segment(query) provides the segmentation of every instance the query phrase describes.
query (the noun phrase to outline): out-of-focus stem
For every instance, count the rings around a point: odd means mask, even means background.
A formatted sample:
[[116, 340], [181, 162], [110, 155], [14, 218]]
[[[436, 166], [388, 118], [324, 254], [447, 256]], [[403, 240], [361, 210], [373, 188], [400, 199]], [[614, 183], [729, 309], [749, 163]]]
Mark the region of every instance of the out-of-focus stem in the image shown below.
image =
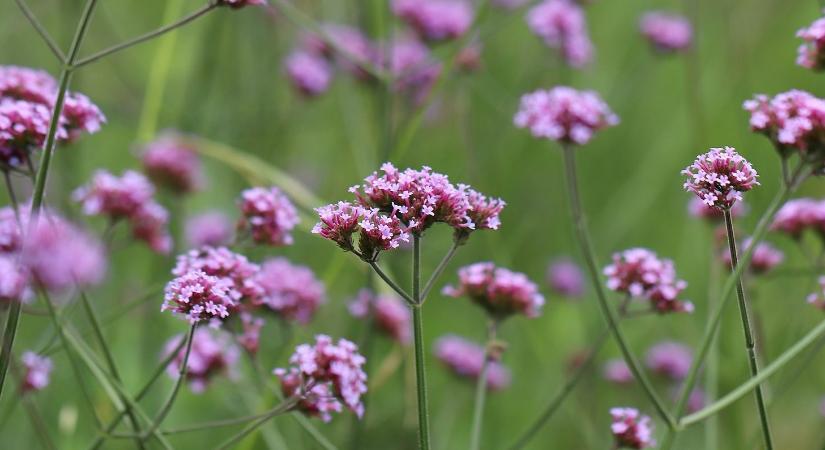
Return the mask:
[[428, 296], [438, 279], [454, 256], [458, 248], [461, 244], [457, 241], [454, 241], [450, 248], [431, 275], [424, 288], [421, 295], [421, 303], [425, 302]]
[[481, 372], [476, 384], [476, 388], [471, 439], [470, 450], [478, 450], [480, 447], [480, 441], [483, 424], [483, 417], [486, 394], [488, 389], [487, 383], [489, 368], [492, 361], [492, 347], [495, 343], [497, 333], [498, 323], [498, 319], [491, 319], [487, 331], [487, 341], [485, 346], [484, 359]]
[[17, 223], [18, 227], [22, 228], [22, 223], [20, 215], [19, 206], [10, 175], [9, 171], [3, 170], [5, 184], [6, 184], [7, 191]]
[[219, 446], [218, 445], [217, 450], [225, 450], [231, 448], [239, 441], [254, 431], [262, 425], [274, 417], [288, 412], [295, 406], [300, 399], [300, 396], [294, 396], [287, 399], [280, 405], [270, 411], [262, 417], [243, 429], [242, 431], [231, 437]]
[[15, 0], [20, 10], [30, 23], [35, 29], [52, 52], [61, 64], [65, 62], [66, 58], [62, 51], [43, 25], [39, 21], [35, 15], [28, 6], [24, 0]]

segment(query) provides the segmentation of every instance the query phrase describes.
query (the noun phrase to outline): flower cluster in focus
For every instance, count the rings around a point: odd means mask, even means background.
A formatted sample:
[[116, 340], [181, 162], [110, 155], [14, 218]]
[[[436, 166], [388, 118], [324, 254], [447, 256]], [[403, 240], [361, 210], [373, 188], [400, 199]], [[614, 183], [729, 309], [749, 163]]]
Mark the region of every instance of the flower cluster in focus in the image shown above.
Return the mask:
[[642, 449], [656, 447], [656, 442], [653, 437], [653, 426], [649, 417], [640, 414], [639, 411], [633, 408], [613, 408], [609, 411], [612, 418], [611, 428], [617, 448]]
[[293, 240], [291, 232], [300, 221], [296, 209], [287, 196], [276, 187], [264, 188], [260, 186], [242, 191], [239, 205], [242, 216], [237, 228], [250, 234], [255, 243], [276, 246], [292, 245]]
[[683, 170], [682, 174], [687, 178], [684, 184], [685, 190], [696, 194], [706, 205], [725, 210], [730, 209], [735, 202], [742, 199], [742, 193], [752, 189], [760, 183], [757, 181], [758, 175], [749, 162], [731, 147], [711, 148], [709, 152], [698, 156], [694, 163]]
[[531, 281], [525, 274], [512, 271], [506, 268], [498, 267], [493, 262], [480, 262], [460, 268], [458, 272], [459, 280], [458, 286], [446, 286], [443, 290], [443, 294], [457, 298], [466, 296], [483, 308], [492, 316], [501, 319], [516, 313], [532, 318], [538, 317], [545, 302], [544, 296], [539, 293], [537, 285]]
[[624, 293], [633, 298], [645, 298], [651, 302], [651, 308], [659, 313], [676, 312], [693, 312], [693, 304], [688, 301], [679, 299], [679, 295], [687, 286], [686, 281], [677, 279], [674, 265], [671, 260], [659, 258], [655, 253], [650, 250], [642, 248], [633, 248], [613, 255], [613, 263], [604, 268], [604, 274], [608, 277], [607, 287], [614, 291]]
[[517, 127], [529, 129], [534, 137], [548, 139], [567, 144], [583, 145], [591, 140], [596, 131], [618, 124], [619, 119], [597, 93], [592, 91], [581, 91], [565, 86], [561, 86], [546, 90], [539, 90], [522, 96], [519, 109], [514, 118], [514, 122]]

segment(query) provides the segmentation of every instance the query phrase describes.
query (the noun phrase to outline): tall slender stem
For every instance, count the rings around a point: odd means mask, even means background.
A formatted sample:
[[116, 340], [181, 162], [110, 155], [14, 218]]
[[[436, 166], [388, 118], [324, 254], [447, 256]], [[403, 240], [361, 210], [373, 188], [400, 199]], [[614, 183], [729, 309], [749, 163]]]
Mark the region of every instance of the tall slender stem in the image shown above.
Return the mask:
[[216, 448], [218, 450], [225, 450], [231, 448], [239, 441], [254, 431], [275, 416], [289, 412], [301, 398], [297, 396], [293, 396], [285, 400], [280, 406], [275, 408], [256, 421], [246, 427], [238, 433], [228, 439]]
[[[50, 162], [55, 146], [57, 130], [72, 72], [72, 64], [76, 58], [98, 0], [87, 0], [74, 36], [65, 65], [62, 70], [59, 80], [59, 86], [49, 127], [43, 149], [43, 153], [36, 178], [32, 198], [29, 227], [34, 226], [42, 204]], [[14, 302], [9, 312], [3, 337], [3, 344], [0, 353], [0, 395], [1, 395], [9, 364], [21, 308], [19, 302]]]
[[183, 360], [179, 369], [178, 377], [169, 396], [162, 406], [156, 417], [151, 425], [144, 433], [142, 437], [143, 440], [147, 439], [161, 424], [171, 410], [178, 393], [185, 380], [188, 368], [188, 362], [191, 352], [195, 332], [197, 327], [197, 322], [191, 326], [186, 340], [187, 342]]
[[[86, 314], [91, 324], [98, 343], [102, 350], [111, 375], [119, 383], [123, 383], [113, 356], [102, 332], [99, 319], [86, 294], [81, 288], [79, 294]], [[125, 411], [134, 432], [139, 435], [141, 431], [139, 423], [130, 405], [124, 400], [125, 406]], [[141, 449], [146, 448], [138, 437], [136, 440], [136, 446]]]
[[22, 402], [30, 417], [37, 436], [41, 441], [44, 447], [49, 450], [57, 450], [57, 448], [50, 437], [48, 429], [36, 404], [32, 398], [29, 395], [23, 394]]
[[[741, 275], [737, 276], [736, 285], [737, 295], [740, 314], [751, 376], [754, 377], [758, 375], [759, 371], [754, 338], [753, 338], [751, 322], [745, 293]], [[773, 450], [773, 445], [767, 411], [761, 386], [757, 385], [755, 389], [755, 396], [765, 445], [768, 450]], [[731, 261], [731, 269], [734, 270], [738, 267], [738, 257], [736, 241], [730, 210], [725, 209], [724, 214], [728, 244]]]
[[416, 303], [412, 308], [413, 312], [414, 332], [414, 345], [417, 393], [419, 450], [429, 450], [430, 446], [429, 420], [426, 378], [422, 314], [422, 306], [420, 292], [420, 237], [416, 233], [413, 237], [413, 267], [412, 296]]
[[383, 281], [406, 301], [410, 305], [414, 307], [417, 305], [418, 301], [415, 295], [411, 296], [402, 288], [395, 282], [378, 266], [376, 262], [369, 262], [369, 264], [376, 273]]
[[471, 439], [470, 450], [478, 450], [480, 447], [480, 441], [483, 424], [483, 418], [485, 399], [488, 388], [487, 383], [489, 369], [493, 358], [492, 347], [496, 339], [498, 324], [498, 319], [491, 319], [487, 329], [487, 341], [485, 347], [484, 359], [481, 372], [476, 384], [476, 388]]
[[446, 268], [449, 263], [454, 256], [461, 244], [459, 241], [455, 240], [454, 241], [450, 248], [434, 271], [425, 285], [421, 295], [421, 301], [424, 302], [440, 276]]
[[8, 170], [3, 170], [5, 184], [6, 184], [7, 191], [13, 210], [17, 223], [18, 227], [22, 230], [22, 223], [20, 214], [18, 201], [15, 193], [10, 174]]
[[38, 33], [61, 64], [65, 62], [66, 58], [62, 51], [45, 28], [39, 21], [24, 0], [14, 0], [23, 14]]
[[[709, 402], [713, 401], [718, 397], [719, 383], [719, 371], [720, 363], [719, 340], [714, 340], [709, 351], [708, 358], [705, 368], [704, 387], [706, 396]], [[719, 285], [719, 265], [715, 249], [712, 245], [710, 253], [710, 260], [708, 265], [710, 269], [708, 285], [708, 305], [707, 320], [711, 321], [713, 308], [720, 300], [717, 296]], [[707, 421], [705, 428], [705, 450], [717, 450], [719, 443], [719, 424], [718, 417], [714, 416]]]
[[594, 253], [579, 195], [575, 159], [575, 147], [565, 144], [563, 148], [563, 153], [569, 203], [578, 239], [586, 264], [591, 281], [597, 294], [597, 298], [601, 311], [626, 362], [634, 376], [638, 381], [659, 415], [669, 428], [675, 428], [675, 421], [666, 408], [642, 369], [620, 329], [616, 315], [608, 303], [600, 277], [599, 270]]

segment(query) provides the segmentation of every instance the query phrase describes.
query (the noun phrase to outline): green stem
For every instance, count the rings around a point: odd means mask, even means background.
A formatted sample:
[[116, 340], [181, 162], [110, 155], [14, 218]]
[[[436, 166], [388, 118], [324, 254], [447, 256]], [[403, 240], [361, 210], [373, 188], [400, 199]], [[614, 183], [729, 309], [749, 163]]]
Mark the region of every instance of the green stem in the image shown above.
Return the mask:
[[420, 236], [413, 234], [413, 268], [412, 295], [417, 303], [413, 306], [414, 338], [414, 346], [416, 377], [418, 416], [418, 426], [419, 450], [429, 450], [430, 446], [429, 420], [424, 348], [422, 308], [420, 293]]
[[162, 406], [160, 410], [150, 426], [144, 433], [142, 437], [143, 440], [147, 439], [162, 423], [170, 411], [181, 387], [184, 384], [188, 368], [188, 362], [191, 352], [195, 332], [197, 327], [197, 322], [190, 327], [186, 342], [186, 349], [179, 370], [178, 377], [169, 396]]
[[378, 266], [376, 262], [369, 262], [369, 264], [379, 277], [391, 288], [397, 293], [411, 306], [415, 307], [418, 303], [414, 296], [411, 296], [402, 288], [395, 282]]
[[[111, 375], [118, 383], [122, 383], [114, 358], [102, 332], [99, 319], [88, 298], [84, 290], [79, 289], [79, 294], [88, 319], [91, 324], [98, 343], [102, 350]], [[141, 433], [140, 425], [130, 406], [126, 404], [124, 409], [134, 432], [138, 435]], [[138, 437], [136, 440], [137, 447], [141, 449], [146, 448]], [[127, 402], [123, 399], [124, 403]]]
[[206, 5], [175, 22], [161, 27], [155, 30], [103, 50], [81, 59], [75, 64], [73, 64], [73, 68], [78, 68], [92, 63], [112, 54], [155, 38], [189, 23], [206, 14], [217, 7], [218, 3], [214, 1], [209, 1]]
[[[711, 345], [705, 369], [704, 387], [706, 396], [709, 402], [715, 401], [718, 395], [719, 385], [719, 371], [720, 363], [719, 340], [714, 340]], [[707, 320], [711, 320], [711, 317], [713, 309], [719, 301], [717, 294], [719, 287], [719, 264], [713, 244], [710, 250], [708, 293], [708, 305]], [[707, 423], [705, 427], [705, 450], [714, 450], [718, 448], [719, 438], [719, 424], [718, 417], [714, 416]]]
[[282, 403], [282, 404], [270, 411], [262, 417], [246, 427], [238, 433], [228, 439], [216, 448], [218, 450], [225, 450], [230, 448], [235, 444], [275, 416], [289, 412], [297, 403], [301, 399], [297, 396], [293, 396]]
[[487, 341], [485, 347], [484, 359], [481, 372], [476, 384], [476, 388], [471, 439], [470, 450], [478, 450], [480, 447], [480, 442], [483, 423], [483, 416], [486, 394], [488, 389], [487, 384], [488, 373], [492, 359], [491, 346], [495, 343], [498, 325], [498, 320], [491, 318], [487, 332]]
[[22, 229], [22, 223], [20, 213], [19, 206], [12, 182], [10, 174], [8, 170], [3, 170], [4, 178], [9, 198], [13, 209], [17, 224], [18, 228]]
[[436, 268], [427, 282], [422, 292], [421, 299], [422, 303], [426, 300], [428, 296], [438, 279], [454, 256], [458, 248], [461, 244], [457, 241], [454, 240], [452, 246]]
[[33, 399], [29, 395], [23, 394], [22, 402], [32, 422], [33, 427], [36, 431], [36, 435], [41, 441], [45, 448], [51, 450], [57, 450], [57, 448], [53, 442], [49, 434], [48, 429]]
[[61, 64], [65, 62], [66, 58], [62, 51], [43, 25], [39, 21], [24, 0], [15, 0], [20, 10], [26, 18], [35, 29]]
[[575, 148], [567, 143], [563, 148], [569, 203], [577, 235], [590, 277], [597, 295], [598, 302], [602, 313], [625, 360], [634, 376], [638, 381], [659, 415], [669, 428], [675, 428], [675, 421], [666, 408], [642, 369], [620, 329], [616, 315], [608, 303], [600, 277], [599, 271], [586, 223], [586, 219], [582, 209], [579, 195], [575, 159]]
[[[45, 190], [47, 175], [56, 140], [56, 135], [72, 71], [71, 65], [75, 59], [88, 27], [93, 12], [98, 0], [88, 0], [83, 11], [64, 67], [61, 72], [58, 91], [47, 135], [45, 140], [41, 162], [35, 181], [30, 214], [29, 227], [35, 226], [42, 203]], [[2, 394], [2, 390], [8, 369], [19, 319], [21, 305], [13, 303], [9, 313], [3, 337], [2, 351], [0, 349], [0, 395]]]
[[[756, 377], [759, 371], [754, 338], [752, 332], [751, 320], [748, 309], [747, 301], [741, 276], [737, 276], [736, 285], [737, 295], [740, 314], [751, 376]], [[761, 386], [757, 386], [755, 390], [756, 401], [765, 445], [768, 450], [773, 449], [773, 445], [769, 422], [766, 409], [764, 397]], [[738, 265], [738, 257], [735, 234], [730, 210], [725, 209], [724, 214], [732, 270], [736, 269]]]

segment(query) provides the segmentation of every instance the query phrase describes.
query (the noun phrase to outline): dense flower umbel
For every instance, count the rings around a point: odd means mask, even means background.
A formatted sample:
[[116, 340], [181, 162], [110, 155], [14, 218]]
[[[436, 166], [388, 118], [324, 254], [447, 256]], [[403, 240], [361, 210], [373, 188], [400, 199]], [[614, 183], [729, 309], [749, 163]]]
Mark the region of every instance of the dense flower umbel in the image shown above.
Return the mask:
[[473, 10], [471, 4], [464, 0], [392, 0], [392, 9], [394, 14], [403, 20], [416, 31], [421, 38], [432, 41], [438, 41], [460, 37], [467, 31], [473, 21]]
[[682, 380], [686, 376], [690, 369], [693, 359], [692, 350], [681, 343], [669, 341], [665, 341], [652, 346], [648, 351], [646, 357], [646, 365], [655, 373], [675, 381]]
[[276, 246], [291, 245], [293, 241], [291, 231], [300, 221], [295, 207], [285, 194], [275, 187], [266, 188], [256, 187], [241, 192], [240, 207], [242, 217], [238, 225], [239, 229], [249, 232], [256, 243]]
[[770, 229], [785, 233], [797, 240], [801, 238], [803, 233], [807, 230], [816, 231], [820, 236], [825, 237], [825, 201], [817, 200], [810, 198], [801, 198], [788, 201], [782, 206], [775, 216]]
[[618, 448], [641, 449], [655, 447], [656, 443], [653, 437], [653, 425], [649, 417], [640, 414], [639, 411], [633, 408], [613, 408], [609, 411], [612, 418], [611, 430]]
[[309, 324], [317, 309], [325, 300], [325, 289], [323, 284], [308, 267], [292, 264], [285, 258], [280, 257], [264, 261], [255, 280], [263, 290], [262, 294], [254, 303], [268, 308], [286, 320], [296, 322], [300, 324]]
[[584, 293], [584, 276], [579, 266], [574, 262], [567, 258], [561, 258], [552, 262], [548, 268], [546, 278], [551, 289], [557, 293], [570, 298], [576, 298], [581, 297]]
[[401, 344], [405, 345], [411, 342], [411, 314], [408, 308], [400, 298], [394, 295], [388, 295], [376, 294], [367, 289], [362, 289], [355, 298], [348, 304], [348, 310], [355, 318], [368, 319], [382, 332]]
[[807, 92], [799, 90], [792, 90], [787, 92], [781, 93], [772, 98], [761, 94], [756, 96], [752, 99], [744, 102], [744, 108], [751, 113], [750, 123], [751, 129], [765, 135], [772, 141], [779, 152], [785, 157], [795, 149], [804, 153], [822, 151], [825, 141], [825, 100], [816, 97]]
[[39, 391], [47, 387], [50, 381], [50, 374], [53, 368], [52, 360], [48, 357], [39, 355], [31, 351], [27, 351], [22, 355], [21, 360], [23, 372], [22, 375], [21, 390], [23, 393]]
[[797, 32], [796, 36], [802, 39], [804, 43], [800, 45], [796, 62], [800, 66], [817, 71], [825, 70], [825, 17], [821, 17], [813, 22], [810, 26], [801, 29]]
[[320, 417], [324, 421], [330, 421], [332, 412], [341, 412], [345, 406], [361, 418], [364, 413], [364, 405], [360, 398], [367, 392], [367, 376], [362, 368], [366, 359], [360, 354], [355, 344], [345, 339], [339, 339], [336, 344], [329, 336], [317, 335], [314, 345], [306, 344], [299, 345], [289, 361], [293, 366], [287, 369], [279, 368], [274, 370], [274, 374], [280, 379], [283, 393], [287, 398], [298, 394], [302, 399], [296, 407], [307, 415]]
[[505, 268], [497, 267], [491, 262], [480, 262], [460, 268], [458, 272], [459, 280], [458, 286], [445, 286], [442, 292], [446, 295], [457, 298], [466, 296], [481, 306], [490, 314], [498, 318], [505, 318], [515, 313], [519, 313], [531, 318], [538, 317], [545, 302], [544, 297], [539, 293], [537, 285], [529, 280], [525, 274], [511, 271]]
[[624, 360], [620, 358], [612, 359], [606, 362], [603, 371], [603, 375], [605, 379], [613, 383], [620, 384], [628, 384], [633, 382], [634, 378], [630, 368]]
[[203, 213], [189, 218], [186, 223], [185, 230], [187, 241], [191, 247], [214, 246], [220, 246], [228, 244], [231, 241], [233, 233], [233, 228], [229, 218], [221, 211], [216, 210]]
[[692, 42], [692, 27], [688, 19], [682, 16], [670, 14], [662, 12], [650, 12], [643, 15], [639, 23], [640, 31], [645, 38], [659, 51], [664, 52], [675, 52], [689, 48]]
[[[771, 270], [784, 261], [784, 253], [766, 242], [760, 242], [754, 250], [751, 259], [749, 269], [753, 274], [763, 274]], [[743, 253], [749, 250], [752, 243], [752, 238], [747, 238], [742, 241], [741, 252]], [[731, 260], [729, 251], [725, 251], [721, 253], [721, 259], [726, 265], [730, 266]]]
[[[485, 357], [484, 348], [470, 341], [454, 335], [447, 335], [438, 339], [435, 344], [435, 356], [455, 374], [462, 378], [475, 379], [480, 377]], [[510, 385], [511, 377], [510, 371], [498, 361], [488, 361], [487, 386], [488, 390], [502, 390]]]
[[[43, 146], [48, 132], [51, 115], [50, 109], [45, 105], [19, 100], [8, 100], [0, 99], [0, 168], [19, 168], [26, 165], [30, 152]], [[59, 126], [56, 132], [57, 139], [64, 139], [68, 137], [66, 130], [63, 126]]]
[[684, 184], [685, 190], [695, 193], [706, 205], [725, 210], [730, 209], [735, 202], [742, 199], [742, 192], [746, 192], [760, 184], [757, 180], [758, 175], [749, 162], [731, 147], [711, 148], [709, 152], [698, 156], [694, 163], [687, 167], [681, 173], [688, 178]]
[[588, 64], [593, 58], [593, 47], [588, 34], [586, 21], [582, 7], [572, 0], [546, 0], [532, 8], [527, 14], [527, 22], [532, 32], [544, 40], [549, 47], [560, 50], [562, 56], [569, 66], [578, 68]]
[[224, 320], [237, 305], [236, 301], [232, 298], [233, 286], [230, 280], [209, 275], [199, 270], [194, 270], [172, 280], [166, 285], [164, 300], [161, 311], [170, 310], [184, 317], [192, 324], [211, 319]]
[[250, 262], [247, 258], [224, 247], [211, 247], [205, 246], [178, 256], [176, 265], [172, 271], [173, 275], [180, 277], [194, 271], [201, 271], [207, 275], [216, 277], [225, 280], [229, 289], [227, 294], [233, 302], [241, 302], [256, 303], [264, 291], [263, 287], [258, 283], [257, 278], [260, 268], [257, 264]]
[[45, 71], [23, 67], [15, 66], [0, 66], [0, 98], [14, 99], [47, 105], [51, 104], [53, 96], [57, 89], [57, 84], [55, 79]]
[[624, 293], [635, 298], [645, 298], [651, 301], [652, 308], [661, 313], [670, 312], [693, 312], [693, 305], [689, 302], [678, 299], [679, 294], [687, 287], [686, 281], [677, 279], [673, 262], [667, 259], [661, 259], [652, 251], [642, 248], [632, 248], [613, 255], [613, 263], [604, 268], [604, 274], [608, 277], [607, 287], [614, 291]]
[[203, 179], [199, 157], [194, 147], [179, 136], [172, 134], [167, 134], [146, 146], [142, 155], [142, 162], [144, 171], [157, 185], [166, 187], [177, 193], [188, 193], [199, 189], [203, 184]]
[[67, 134], [67, 140], [72, 141], [76, 140], [81, 136], [83, 132], [93, 134], [99, 131], [106, 120], [99, 108], [85, 95], [77, 93], [67, 93], [65, 97], [62, 114], [62, 118]]
[[24, 267], [17, 259], [16, 255], [0, 254], [0, 309], [7, 301], [22, 301], [27, 290], [28, 275]]
[[290, 81], [297, 91], [305, 96], [310, 97], [317, 96], [327, 91], [334, 75], [331, 67], [327, 60], [320, 55], [305, 51], [299, 50], [293, 52], [285, 59], [284, 64], [287, 75]]
[[528, 128], [534, 137], [550, 139], [564, 143], [583, 145], [590, 141], [596, 131], [618, 124], [619, 119], [597, 93], [590, 91], [579, 91], [564, 85], [547, 90], [539, 90], [522, 96], [519, 109], [514, 118], [515, 125], [520, 128]]
[[807, 302], [816, 307], [820, 309], [825, 310], [825, 276], [821, 276], [818, 280], [819, 286], [819, 291], [810, 294], [807, 298]]
[[[724, 216], [721, 210], [713, 206], [708, 206], [702, 199], [695, 197], [690, 197], [688, 205], [688, 211], [691, 216], [695, 218], [702, 219], [715, 223], [722, 221]], [[733, 219], [744, 217], [747, 211], [744, 200], [734, 203], [730, 210], [731, 215]]]
[[[227, 335], [223, 334], [216, 330], [200, 328], [194, 332], [191, 350], [187, 364], [186, 380], [192, 392], [197, 393], [202, 393], [214, 378], [223, 374], [231, 374], [238, 361], [240, 353], [238, 347], [234, 345]], [[174, 379], [178, 378], [185, 355], [185, 348], [181, 348], [166, 369], [167, 374]], [[185, 338], [184, 333], [171, 338], [165, 345], [163, 357], [169, 357]]]

